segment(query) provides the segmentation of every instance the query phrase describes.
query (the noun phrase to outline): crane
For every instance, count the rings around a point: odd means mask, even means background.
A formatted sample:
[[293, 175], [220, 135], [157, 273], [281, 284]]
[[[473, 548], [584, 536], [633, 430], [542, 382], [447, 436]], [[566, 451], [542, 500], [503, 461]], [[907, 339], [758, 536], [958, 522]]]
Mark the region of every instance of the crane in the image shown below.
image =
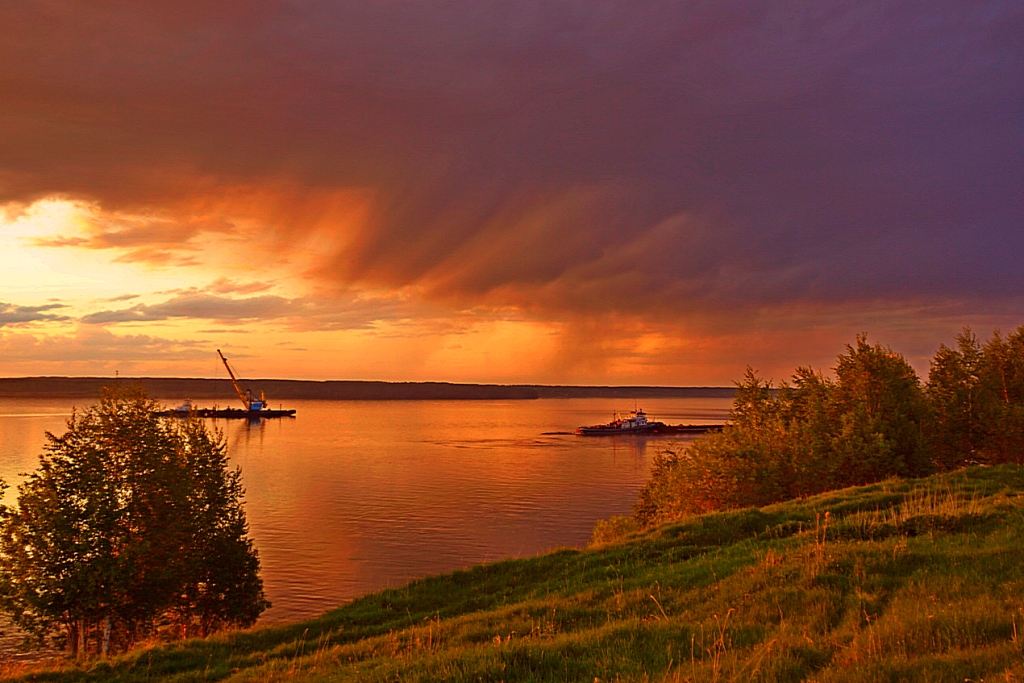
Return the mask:
[[266, 401], [262, 391], [258, 400], [250, 389], [243, 392], [238, 383], [235, 375], [225, 356], [223, 354], [220, 349], [216, 349], [218, 354], [225, 366], [228, 372], [235, 390], [238, 396], [247, 410], [252, 411], [259, 411], [264, 409]]

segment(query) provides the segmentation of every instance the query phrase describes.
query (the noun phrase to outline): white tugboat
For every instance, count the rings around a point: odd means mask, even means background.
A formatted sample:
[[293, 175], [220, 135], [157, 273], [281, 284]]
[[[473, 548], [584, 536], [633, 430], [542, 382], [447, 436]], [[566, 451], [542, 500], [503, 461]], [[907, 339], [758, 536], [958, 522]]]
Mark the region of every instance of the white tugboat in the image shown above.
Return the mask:
[[705, 433], [722, 431], [724, 425], [720, 424], [688, 425], [683, 424], [675, 425], [669, 425], [659, 421], [649, 421], [645, 412], [638, 408], [630, 413], [628, 418], [621, 418], [617, 413], [614, 420], [606, 424], [600, 425], [578, 427], [575, 431], [575, 435], [586, 436], [641, 435], [700, 435]]
[[617, 415], [614, 420], [606, 424], [580, 427], [575, 430], [575, 434], [588, 436], [597, 435], [607, 435], [629, 433], [640, 433], [650, 431], [660, 424], [649, 422], [643, 409], [637, 409], [630, 412], [629, 417], [622, 418]]

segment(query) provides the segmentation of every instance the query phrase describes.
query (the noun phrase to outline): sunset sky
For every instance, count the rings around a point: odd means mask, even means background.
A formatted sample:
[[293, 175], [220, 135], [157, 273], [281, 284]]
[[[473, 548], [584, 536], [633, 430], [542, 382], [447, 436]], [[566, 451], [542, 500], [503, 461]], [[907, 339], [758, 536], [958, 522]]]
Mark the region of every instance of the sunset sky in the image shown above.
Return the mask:
[[1024, 324], [1024, 3], [980, 0], [968, 2], [580, 0], [279, 0], [146, 2], [37, 0], [0, 3], [0, 376], [72, 375], [224, 376], [214, 349], [222, 348], [246, 377], [593, 384], [728, 385], [750, 364], [781, 380], [798, 364], [826, 368], [859, 331], [904, 353], [923, 374], [929, 356], [967, 324], [983, 335]]

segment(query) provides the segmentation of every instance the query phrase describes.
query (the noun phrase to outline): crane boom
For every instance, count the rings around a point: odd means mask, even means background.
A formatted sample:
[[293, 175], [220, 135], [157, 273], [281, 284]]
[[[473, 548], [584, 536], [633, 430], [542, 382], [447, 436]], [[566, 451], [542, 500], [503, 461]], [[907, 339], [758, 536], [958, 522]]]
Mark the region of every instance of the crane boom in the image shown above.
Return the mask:
[[223, 354], [220, 349], [217, 349], [217, 353], [223, 362], [228, 372], [235, 390], [238, 396], [247, 410], [250, 410], [250, 402], [238, 384], [236, 377], [226, 358]]

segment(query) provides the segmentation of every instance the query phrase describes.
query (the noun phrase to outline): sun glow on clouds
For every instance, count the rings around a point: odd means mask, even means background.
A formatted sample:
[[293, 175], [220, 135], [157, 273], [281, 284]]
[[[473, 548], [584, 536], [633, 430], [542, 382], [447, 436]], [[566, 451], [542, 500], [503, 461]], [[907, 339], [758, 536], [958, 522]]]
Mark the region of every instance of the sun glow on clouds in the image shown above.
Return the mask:
[[[89, 221], [93, 213], [88, 205], [78, 202], [59, 200], [43, 200], [26, 207], [8, 207], [5, 213], [0, 215], [0, 233], [4, 246], [0, 253], [0, 266], [4, 274], [1, 291], [6, 295], [43, 301], [56, 298], [69, 302], [83, 303], [89, 299], [118, 296], [125, 293], [125, 283], [132, 281], [139, 268], [113, 261], [109, 254], [76, 249], [41, 247], [46, 243], [74, 246], [89, 229]], [[186, 281], [174, 272], [160, 275], [159, 288], [181, 286]]]
[[[657, 322], [640, 315], [597, 310], [558, 317], [501, 302], [521, 298], [498, 291], [491, 306], [482, 298], [467, 307], [466, 298], [431, 300], [414, 285], [392, 289], [347, 287], [337, 278], [323, 278], [323, 265], [344, 257], [346, 243], [366, 219], [367, 204], [336, 196], [291, 203], [296, 213], [287, 215], [280, 193], [245, 192], [218, 206], [203, 201], [184, 217], [105, 211], [94, 203], [50, 198], [27, 206], [7, 207], [0, 229], [6, 248], [0, 254], [4, 277], [0, 297], [0, 374], [129, 374], [218, 376], [220, 368], [212, 350], [224, 347], [246, 375], [320, 379], [329, 378], [514, 382], [722, 384], [738, 374], [737, 359], [771, 368], [774, 357], [787, 355], [785, 347], [807, 341], [807, 325], [767, 335], [753, 319], [746, 329], [722, 329], [722, 319], [710, 324], [692, 318]], [[826, 320], [818, 322], [835, 349], [845, 340]], [[282, 232], [279, 226], [294, 223], [298, 214], [303, 228]], [[827, 366], [830, 357], [806, 359]], [[799, 321], [801, 314], [789, 311], [786, 316]], [[818, 337], [814, 345], [825, 346], [829, 340]], [[813, 307], [806, 315], [821, 316]]]
[[[811, 303], [746, 309], [725, 316], [679, 306], [661, 316], [650, 308], [624, 312], [600, 306], [612, 300], [598, 292], [589, 306], [562, 312], [543, 301], [552, 289], [577, 287], [575, 270], [532, 289], [497, 288], [474, 297], [442, 286], [444, 273], [433, 269], [416, 283], [382, 287], [326, 271], [356, 249], [373, 207], [366, 193], [337, 192], [303, 197], [270, 190], [265, 197], [256, 190], [237, 191], [231, 200], [193, 202], [183, 214], [107, 211], [93, 203], [57, 198], [7, 208], [0, 216], [0, 270], [0, 375], [57, 374], [219, 376], [221, 368], [213, 350], [223, 347], [245, 376], [438, 381], [722, 385], [739, 376], [745, 363], [783, 380], [798, 362], [825, 368], [857, 331], [888, 330], [897, 334], [881, 339], [907, 354], [923, 374], [937, 340], [972, 322], [982, 327], [996, 318], [983, 311], [975, 322], [954, 304], [894, 307], [885, 302], [874, 312], [858, 303], [825, 307]], [[621, 295], [631, 292], [616, 276], [610, 283]], [[794, 350], [818, 349], [793, 361]], [[640, 263], [657, 254], [646, 247]], [[1007, 330], [1020, 322], [1006, 317]]]
[[[347, 285], [343, 278], [323, 276], [325, 267], [344, 259], [371, 212], [367, 193], [338, 192], [297, 194], [278, 188], [235, 190], [227, 199], [196, 199], [180, 215], [104, 210], [94, 203], [58, 198], [7, 208], [0, 230], [7, 246], [0, 263], [6, 272], [0, 302], [11, 302], [0, 336], [2, 374], [96, 374], [217, 375], [214, 348], [225, 347], [248, 374], [285, 377], [513, 382], [536, 381], [632, 381], [666, 369], [656, 359], [677, 343], [662, 333], [642, 333], [639, 339], [604, 340], [605, 323], [599, 320], [576, 325], [557, 319], [533, 319], [517, 306], [458, 300], [432, 301], [414, 284], [388, 289]], [[433, 271], [425, 288], [437, 292], [438, 271]]]
[[591, 367], [565, 347], [567, 332], [561, 322], [530, 320], [514, 307], [440, 305], [424, 300], [414, 287], [393, 291], [324, 289], [306, 275], [320, 259], [339, 253], [337, 232], [310, 225], [296, 242], [283, 246], [251, 217], [207, 233], [185, 230], [169, 221], [136, 214], [106, 213], [93, 204], [66, 200], [45, 200], [17, 210], [9, 209], [0, 230], [9, 247], [3, 253], [5, 276], [1, 299], [14, 301], [0, 333], [2, 374], [139, 374], [216, 376], [220, 370], [212, 350], [221, 346], [230, 352], [244, 374], [282, 377], [517, 382], [548, 376], [564, 382], [583, 370], [586, 377], [633, 377], [637, 367], [620, 361]]
[[[5, 248], [0, 251], [0, 301], [8, 306], [0, 315], [3, 355], [2, 374], [104, 373], [119, 362], [122, 371], [161, 374], [211, 374], [194, 362], [212, 353], [212, 345], [235, 346], [245, 352], [247, 337], [268, 327], [265, 320], [300, 319], [309, 309], [299, 298], [303, 289], [282, 260], [276, 269], [271, 248], [243, 227], [175, 220], [171, 217], [106, 211], [91, 203], [58, 198], [41, 200], [27, 206], [8, 206], [0, 216], [0, 234]], [[199, 328], [220, 324], [214, 335]]]
[[[7, 206], [0, 225], [5, 247], [0, 256], [4, 276], [0, 296], [0, 374], [91, 374], [218, 375], [213, 348], [225, 347], [249, 375], [289, 377], [512, 382], [543, 373], [557, 347], [549, 324], [517, 319], [514, 311], [458, 310], [424, 302], [413, 288], [390, 291], [322, 286], [308, 275], [328, 255], [337, 254], [346, 232], [317, 225], [314, 215], [295, 240], [284, 245], [272, 226], [279, 199], [248, 203], [248, 214], [228, 220], [181, 220], [138, 213], [106, 212], [93, 203], [51, 198], [25, 206]], [[335, 203], [328, 214], [358, 220], [359, 211]], [[320, 216], [322, 205], [306, 209]]]

